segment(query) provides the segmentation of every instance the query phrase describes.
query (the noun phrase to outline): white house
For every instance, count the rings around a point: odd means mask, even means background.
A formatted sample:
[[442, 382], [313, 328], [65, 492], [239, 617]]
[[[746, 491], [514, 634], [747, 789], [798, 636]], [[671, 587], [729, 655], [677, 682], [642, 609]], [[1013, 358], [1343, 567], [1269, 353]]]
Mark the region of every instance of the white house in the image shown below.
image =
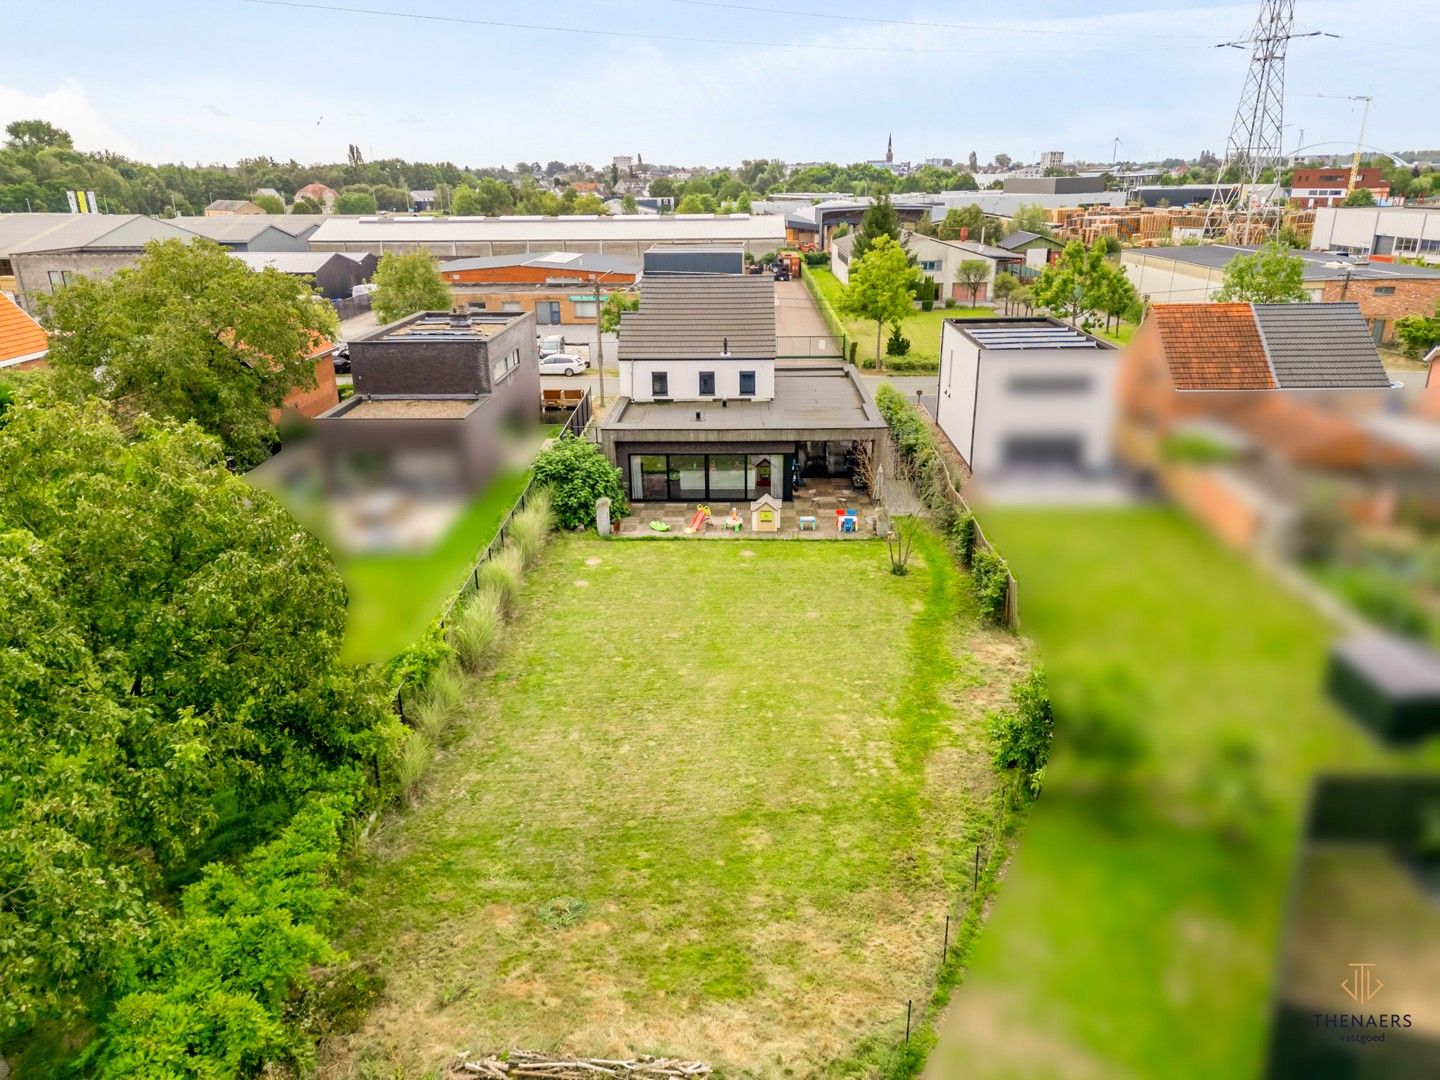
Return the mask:
[[1102, 474], [1110, 469], [1118, 353], [1112, 345], [1051, 318], [1039, 317], [948, 319], [942, 329], [937, 422], [977, 476], [988, 478], [1025, 473]]
[[[945, 240], [906, 230], [902, 232], [904, 247], [916, 257], [916, 266], [938, 284], [940, 301], [950, 298], [968, 305], [971, 299], [970, 288], [960, 281], [958, 272], [960, 264], [967, 261], [983, 262], [986, 267], [985, 277], [976, 290], [975, 299], [979, 303], [989, 297], [997, 273], [1008, 272], [1019, 276], [1025, 264], [1025, 254], [970, 240]], [[852, 233], [833, 240], [830, 247], [832, 272], [843, 283], [848, 283], [849, 267], [854, 239]]]

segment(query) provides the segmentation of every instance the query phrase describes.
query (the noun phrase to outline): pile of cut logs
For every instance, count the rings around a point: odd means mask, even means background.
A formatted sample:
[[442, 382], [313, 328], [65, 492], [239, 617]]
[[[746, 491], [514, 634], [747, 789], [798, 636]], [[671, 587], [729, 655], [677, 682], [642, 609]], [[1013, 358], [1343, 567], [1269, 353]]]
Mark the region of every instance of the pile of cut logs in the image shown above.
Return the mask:
[[683, 1080], [711, 1075], [712, 1067], [704, 1062], [642, 1056], [625, 1060], [590, 1058], [575, 1058], [525, 1051], [513, 1051], [504, 1059], [492, 1055], [477, 1060], [464, 1053], [450, 1066], [450, 1077], [479, 1077], [488, 1080], [507, 1080], [519, 1077], [548, 1078], [552, 1080], [593, 1080], [599, 1077], [637, 1078], [641, 1080]]

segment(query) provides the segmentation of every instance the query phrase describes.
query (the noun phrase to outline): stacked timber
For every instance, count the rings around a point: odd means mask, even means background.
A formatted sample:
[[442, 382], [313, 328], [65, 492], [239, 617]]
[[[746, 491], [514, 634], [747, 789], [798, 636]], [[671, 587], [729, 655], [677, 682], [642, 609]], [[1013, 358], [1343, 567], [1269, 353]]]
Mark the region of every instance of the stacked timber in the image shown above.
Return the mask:
[[627, 1059], [580, 1058], [526, 1051], [513, 1051], [504, 1058], [494, 1055], [473, 1060], [466, 1052], [450, 1065], [449, 1074], [452, 1078], [483, 1078], [487, 1080], [508, 1080], [522, 1077], [555, 1080], [594, 1080], [603, 1077], [634, 1078], [638, 1080], [688, 1080], [711, 1075], [712, 1067], [705, 1062], [643, 1056]]

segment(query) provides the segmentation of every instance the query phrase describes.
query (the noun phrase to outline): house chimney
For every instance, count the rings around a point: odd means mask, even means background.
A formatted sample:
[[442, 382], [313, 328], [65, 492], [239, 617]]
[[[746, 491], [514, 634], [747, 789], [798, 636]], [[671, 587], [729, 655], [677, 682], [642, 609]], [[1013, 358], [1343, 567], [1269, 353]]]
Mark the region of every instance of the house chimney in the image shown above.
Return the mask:
[[960, 230], [959, 241], [968, 241], [970, 231], [968, 226], [962, 226]]
[[468, 329], [470, 324], [469, 316], [466, 308], [462, 305], [457, 303], [452, 309], [450, 315], [450, 324], [452, 328], [461, 329]]
[[728, 343], [728, 337], [724, 337], [726, 338], [722, 338], [722, 355], [729, 356]]

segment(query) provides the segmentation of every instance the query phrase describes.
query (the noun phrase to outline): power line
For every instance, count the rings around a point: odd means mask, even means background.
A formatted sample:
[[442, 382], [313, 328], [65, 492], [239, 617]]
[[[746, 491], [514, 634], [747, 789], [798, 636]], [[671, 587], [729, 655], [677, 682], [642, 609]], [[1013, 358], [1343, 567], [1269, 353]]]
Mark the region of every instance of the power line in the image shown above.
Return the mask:
[[[416, 21], [477, 26], [498, 29], [530, 31], [639, 41], [791, 49], [843, 53], [872, 53], [914, 55], [1013, 55], [1013, 49], [980, 50], [968, 48], [933, 48], [914, 46], [866, 46], [724, 38], [599, 29], [564, 25], [524, 23], [309, 2], [302, 0], [242, 0], [246, 3], [345, 14], [407, 19]], [[1040, 50], [1028, 49], [1027, 54], [1085, 55], [1074, 49]], [[1195, 48], [1200, 46], [1169, 46], [1174, 49]]]
[[724, 2], [720, 0], [665, 0], [670, 3], [755, 13], [774, 14], [818, 19], [830, 22], [837, 21], [978, 32], [1056, 35], [1069, 38], [1079, 36], [1130, 39], [1160, 39], [1194, 42], [1195, 35], [1146, 34], [1126, 32], [1061, 29], [995, 24], [962, 24], [863, 16]]

